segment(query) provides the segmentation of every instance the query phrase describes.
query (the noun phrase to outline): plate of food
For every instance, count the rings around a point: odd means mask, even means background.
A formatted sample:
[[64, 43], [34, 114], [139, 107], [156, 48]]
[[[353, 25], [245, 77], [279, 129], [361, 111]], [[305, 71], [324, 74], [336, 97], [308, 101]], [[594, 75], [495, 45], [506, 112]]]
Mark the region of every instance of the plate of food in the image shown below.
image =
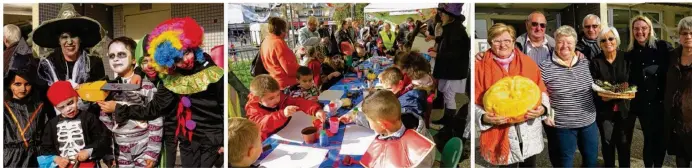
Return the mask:
[[602, 97], [617, 99], [631, 99], [635, 97], [637, 91], [637, 87], [635, 86], [630, 86], [628, 82], [621, 83], [617, 84], [611, 84], [610, 82], [597, 80], [592, 84], [592, 89], [597, 92], [598, 95]]

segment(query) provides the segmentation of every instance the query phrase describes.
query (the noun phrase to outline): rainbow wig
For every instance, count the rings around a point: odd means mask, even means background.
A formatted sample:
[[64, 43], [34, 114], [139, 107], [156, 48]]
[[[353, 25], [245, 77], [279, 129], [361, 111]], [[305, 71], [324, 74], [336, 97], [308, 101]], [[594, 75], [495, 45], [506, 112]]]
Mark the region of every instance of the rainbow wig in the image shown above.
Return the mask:
[[204, 31], [202, 27], [193, 19], [189, 17], [183, 18], [173, 18], [165, 21], [158, 25], [150, 34], [148, 38], [149, 44], [147, 47], [147, 52], [152, 56], [153, 60], [152, 66], [161, 74], [169, 74], [173, 69], [176, 60], [182, 59], [185, 52], [191, 50], [194, 52], [196, 61], [201, 63], [205, 61], [202, 49], [200, 47], [203, 41]]

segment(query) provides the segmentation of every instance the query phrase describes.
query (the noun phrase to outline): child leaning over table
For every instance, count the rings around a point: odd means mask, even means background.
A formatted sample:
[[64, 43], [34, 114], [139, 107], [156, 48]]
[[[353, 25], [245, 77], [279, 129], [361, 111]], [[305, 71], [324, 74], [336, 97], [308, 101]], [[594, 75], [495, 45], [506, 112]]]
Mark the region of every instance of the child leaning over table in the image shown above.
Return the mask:
[[280, 91], [278, 82], [267, 74], [256, 76], [250, 84], [250, 91], [249, 100], [245, 107], [247, 114], [247, 118], [254, 122], [259, 126], [263, 141], [271, 135], [275, 133], [288, 121], [288, 117], [292, 116], [293, 113], [301, 111], [309, 115], [313, 115], [324, 122], [326, 116], [324, 111], [322, 111], [320, 105], [315, 101], [310, 101], [303, 98], [294, 98], [285, 94]]
[[53, 157], [52, 162], [61, 168], [70, 167], [76, 164], [80, 167], [96, 167], [99, 161], [106, 153], [110, 152], [109, 145], [111, 141], [106, 127], [101, 123], [96, 115], [85, 111], [81, 111], [77, 108], [79, 99], [77, 92], [72, 87], [69, 81], [59, 81], [52, 84], [47, 92], [47, 98], [61, 114], [49, 121], [44, 129], [40, 151], [39, 164], [44, 165], [51, 163], [42, 162], [40, 158]]
[[302, 66], [298, 68], [297, 75], [298, 83], [289, 87], [284, 89], [284, 94], [294, 98], [303, 98], [309, 100], [316, 101], [319, 95], [319, 90], [315, 84], [314, 84], [312, 71], [307, 67]]
[[229, 167], [258, 167], [253, 165], [252, 165], [259, 157], [263, 151], [260, 131], [258, 125], [247, 119], [239, 117], [234, 117], [229, 119], [228, 134], [228, 148], [233, 150], [229, 150], [228, 157]]
[[371, 143], [366, 152], [361, 158], [360, 163], [365, 167], [432, 167], [434, 161], [435, 145], [431, 140], [420, 134], [412, 129], [407, 129], [402, 122], [401, 117], [401, 107], [398, 102], [396, 97], [392, 92], [381, 90], [373, 93], [364, 100], [363, 105], [363, 111], [371, 128], [378, 134], [375, 140]]
[[334, 55], [336, 56], [326, 57], [325, 58], [321, 66], [321, 81], [322, 79], [321, 91], [327, 90], [341, 79], [346, 71], [347, 66], [345, 66], [345, 63], [342, 56], [340, 55]]

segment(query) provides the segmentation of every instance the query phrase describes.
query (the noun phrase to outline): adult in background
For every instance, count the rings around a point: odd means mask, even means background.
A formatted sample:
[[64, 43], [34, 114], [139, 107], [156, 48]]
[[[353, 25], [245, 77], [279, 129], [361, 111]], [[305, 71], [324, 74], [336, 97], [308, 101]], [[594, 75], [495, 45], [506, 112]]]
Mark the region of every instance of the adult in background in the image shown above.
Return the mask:
[[[630, 99], [614, 99], [603, 97], [596, 97], [595, 102], [597, 110], [597, 122], [599, 129], [602, 147], [602, 154], [604, 161], [605, 167], [615, 167], [615, 153], [617, 149], [618, 162], [620, 167], [629, 167], [630, 163], [630, 149], [636, 116], [630, 113]], [[631, 62], [625, 56], [624, 52], [618, 50], [620, 39], [618, 32], [614, 27], [604, 27], [599, 34], [598, 39], [601, 48], [603, 52], [591, 61], [591, 71], [593, 79], [614, 84], [619, 84], [629, 82]]]
[[599, 33], [601, 29], [601, 21], [598, 15], [590, 14], [583, 18], [582, 27], [583, 34], [580, 37], [578, 41], [576, 46], [576, 50], [582, 53], [589, 60], [593, 59], [597, 55], [598, 55], [602, 52], [597, 39]]
[[460, 94], [465, 93], [466, 81], [465, 81], [469, 74], [469, 69], [470, 39], [465, 28], [462, 24], [465, 18], [461, 13], [462, 4], [457, 3], [441, 4], [438, 8], [442, 23], [442, 35], [436, 52], [431, 52], [431, 55], [436, 55], [436, 62], [433, 71], [433, 77], [439, 80], [438, 90], [443, 94], [445, 107], [443, 118], [435, 122], [437, 124], [450, 124], [457, 121], [451, 120], [456, 112], [457, 108], [455, 97], [458, 92]]
[[596, 117], [596, 109], [593, 100], [593, 92], [591, 87], [593, 80], [589, 68], [589, 60], [585, 58], [580, 58], [574, 53], [577, 42], [577, 33], [571, 26], [562, 26], [555, 31], [556, 45], [555, 52], [550, 60], [543, 61], [540, 66], [542, 78], [549, 94], [551, 106], [555, 114], [544, 121], [550, 127], [554, 127], [554, 139], [559, 152], [553, 153], [558, 155], [549, 156], [556, 162], [552, 162], [554, 167], [572, 167], [575, 153], [578, 147], [582, 157], [582, 166], [587, 167], [593, 167], [597, 166], [598, 149], [598, 129], [595, 123]]
[[342, 44], [345, 42], [346, 42], [352, 45], [355, 42], [350, 34], [350, 25], [348, 20], [341, 20], [338, 29], [335, 33], [336, 43], [336, 44], [339, 48], [339, 52], [340, 51], [343, 53], [341, 45]]
[[278, 81], [280, 88], [285, 88], [297, 84], [296, 72], [299, 66], [296, 56], [288, 46], [285, 40], [287, 33], [287, 24], [285, 20], [277, 17], [270, 17], [268, 20], [268, 31], [270, 32], [265, 38], [260, 48], [262, 62], [265, 68], [274, 79]]
[[[4, 51], [3, 56], [3, 74], [7, 75], [8, 71], [13, 68], [13, 64], [20, 63], [27, 63], [26, 60], [33, 60], [32, 50], [26, 42], [21, 36], [21, 31], [19, 27], [12, 24], [8, 24], [3, 27], [3, 44], [7, 47]], [[24, 66], [23, 64], [18, 66]]]
[[664, 110], [663, 106], [664, 92], [666, 68], [669, 62], [668, 57], [672, 48], [671, 44], [663, 40], [656, 39], [655, 32], [651, 21], [645, 16], [640, 15], [634, 17], [630, 22], [629, 28], [630, 34], [629, 42], [625, 57], [631, 61], [630, 85], [634, 85], [638, 87], [637, 95], [632, 101], [632, 114], [638, 115], [644, 136], [644, 145], [643, 156], [645, 167], [661, 167], [665, 158], [667, 139], [664, 135]]
[[673, 123], [671, 124], [666, 124], [666, 127], [672, 127], [673, 132], [669, 148], [669, 154], [676, 155], [676, 167], [689, 167], [692, 160], [692, 145], [688, 142], [692, 141], [692, 17], [685, 17], [679, 22], [677, 30], [680, 37], [679, 41], [681, 46], [672, 51], [670, 57], [670, 63], [667, 67], [667, 71], [664, 106], [666, 113], [666, 123]]
[[380, 36], [379, 40], [382, 41], [383, 47], [382, 51], [390, 55], [395, 55], [392, 53], [394, 53], [396, 45], [395, 46], [396, 33], [391, 31], [391, 27], [389, 23], [384, 23], [383, 30], [379, 32], [379, 36]]
[[310, 16], [307, 22], [307, 26], [304, 27], [299, 30], [299, 36], [298, 41], [300, 45], [301, 46], [306, 47], [306, 43], [312, 38], [319, 38], [320, 36], [319, 32], [317, 31], [318, 25], [318, 21], [316, 17], [312, 16]]

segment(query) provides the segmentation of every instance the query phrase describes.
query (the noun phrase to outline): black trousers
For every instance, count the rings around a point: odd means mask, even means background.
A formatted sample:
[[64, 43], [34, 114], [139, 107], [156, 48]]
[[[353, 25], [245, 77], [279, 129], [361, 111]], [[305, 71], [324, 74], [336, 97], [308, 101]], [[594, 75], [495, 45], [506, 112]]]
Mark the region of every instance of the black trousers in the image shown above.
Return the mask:
[[218, 153], [218, 151], [221, 146], [211, 146], [211, 145], [194, 141], [192, 142], [185, 140], [179, 139], [179, 145], [181, 157], [181, 162], [183, 167], [221, 167], [222, 165], [217, 159], [223, 159], [223, 155]]
[[160, 165], [164, 165], [166, 167], [175, 167], [177, 156], [176, 158], [178, 144], [175, 141], [173, 134], [167, 134], [172, 136], [165, 136], [164, 142], [163, 142], [165, 153], [162, 153], [160, 157], [165, 157], [165, 163], [159, 162]]
[[642, 111], [638, 112], [639, 116], [639, 120], [641, 125], [644, 137], [643, 159], [644, 161], [645, 167], [662, 167], [665, 158], [666, 152], [666, 143], [664, 143], [664, 132], [663, 124], [664, 126], [663, 108], [659, 108], [661, 109], [657, 111]]
[[634, 125], [637, 116], [630, 113], [627, 118], [622, 118], [620, 114], [615, 114], [612, 120], [609, 120], [614, 123], [610, 141], [606, 141], [606, 134], [604, 128], [604, 121], [602, 120], [597, 121], [599, 129], [602, 147], [602, 153], [605, 167], [615, 167], [615, 151], [618, 155], [618, 159], [619, 167], [630, 167], [630, 159], [631, 155], [630, 149], [632, 140]]

